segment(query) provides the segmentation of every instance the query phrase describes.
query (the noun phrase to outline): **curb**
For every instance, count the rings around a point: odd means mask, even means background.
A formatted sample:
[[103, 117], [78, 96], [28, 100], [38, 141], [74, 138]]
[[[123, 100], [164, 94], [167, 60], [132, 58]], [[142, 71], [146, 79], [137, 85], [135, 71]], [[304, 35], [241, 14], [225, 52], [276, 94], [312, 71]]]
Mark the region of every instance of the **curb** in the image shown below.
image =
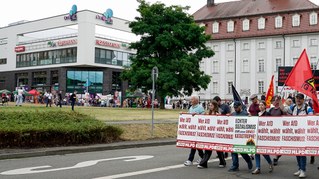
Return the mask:
[[76, 146], [56, 147], [50, 148], [28, 149], [4, 149], [0, 150], [0, 160], [11, 159], [22, 158], [35, 157], [53, 155], [62, 155], [75, 153], [90, 152], [109, 150], [125, 149], [129, 148], [150, 147], [154, 146], [171, 145], [176, 144], [176, 139], [168, 139], [164, 140], [159, 140], [137, 141], [129, 141], [119, 142], [107, 144], [99, 144], [84, 146]]

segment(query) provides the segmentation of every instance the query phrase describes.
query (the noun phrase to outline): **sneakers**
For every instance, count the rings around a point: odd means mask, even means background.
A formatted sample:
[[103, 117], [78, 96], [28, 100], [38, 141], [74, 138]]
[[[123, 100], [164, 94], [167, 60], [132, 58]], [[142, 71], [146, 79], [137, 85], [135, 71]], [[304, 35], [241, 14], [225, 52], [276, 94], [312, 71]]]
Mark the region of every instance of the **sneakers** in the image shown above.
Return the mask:
[[275, 158], [273, 160], [273, 165], [276, 166], [278, 165], [278, 160], [279, 159]]
[[306, 176], [306, 175], [305, 171], [301, 170], [300, 169], [300, 173], [299, 178], [305, 178]]
[[219, 168], [225, 168], [226, 166], [226, 160], [224, 160], [224, 161], [219, 163]]
[[254, 174], [260, 174], [260, 170], [261, 169], [257, 168], [251, 173]]
[[228, 171], [228, 172], [232, 172], [239, 171], [239, 168], [234, 166], [232, 166]]
[[273, 166], [271, 163], [269, 166], [269, 173], [273, 172], [274, 167]]
[[301, 170], [299, 170], [293, 174], [295, 175], [293, 176], [299, 176], [301, 172]]
[[201, 165], [197, 165], [198, 170], [199, 169], [203, 169], [208, 167], [206, 167]]
[[296, 176], [299, 176], [299, 178], [305, 178], [306, 176], [306, 175], [305, 171], [301, 170], [299, 170], [293, 174]]
[[184, 165], [186, 166], [190, 166], [194, 163], [192, 161], [188, 160], [184, 162]]

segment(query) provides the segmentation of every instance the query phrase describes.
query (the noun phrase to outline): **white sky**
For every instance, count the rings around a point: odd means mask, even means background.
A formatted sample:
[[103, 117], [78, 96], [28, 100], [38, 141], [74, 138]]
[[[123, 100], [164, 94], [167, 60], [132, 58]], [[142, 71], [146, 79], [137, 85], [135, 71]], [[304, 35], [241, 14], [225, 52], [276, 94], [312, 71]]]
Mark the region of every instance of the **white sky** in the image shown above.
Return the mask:
[[[129, 20], [133, 20], [135, 16], [139, 16], [136, 10], [139, 4], [134, 0], [7, 0], [1, 3], [0, 20], [0, 27], [6, 26], [10, 23], [15, 22], [22, 20], [28, 20], [30, 21], [44, 18], [64, 14], [66, 14], [70, 11], [73, 4], [77, 4], [78, 11], [86, 9], [102, 13], [107, 9], [110, 8], [113, 10], [114, 16], [120, 18]], [[191, 6], [189, 13], [191, 14], [206, 4], [207, 0], [145, 0], [152, 3], [159, 1], [167, 5], [168, 6], [172, 5]], [[215, 0], [216, 3], [224, 2], [229, 1], [235, 1], [233, 0]], [[319, 5], [319, 0], [309, 0], [318, 5]]]
[[[114, 17], [116, 17], [128, 20], [132, 20], [139, 14], [135, 11], [138, 7], [138, 4], [136, 0], [7, 0], [1, 3], [0, 20], [0, 27], [6, 26], [11, 23], [23, 20], [31, 21], [58, 15], [66, 14], [70, 11], [73, 4], [77, 4], [78, 11], [88, 9], [97, 12], [103, 13], [109, 8], [113, 10]], [[158, 1], [162, 2], [168, 6], [172, 5], [191, 6], [189, 13], [193, 13], [200, 8], [206, 4], [207, 0], [146, 0], [147, 2], [154, 3]], [[232, 0], [215, 0], [216, 3], [228, 1], [234, 1]]]

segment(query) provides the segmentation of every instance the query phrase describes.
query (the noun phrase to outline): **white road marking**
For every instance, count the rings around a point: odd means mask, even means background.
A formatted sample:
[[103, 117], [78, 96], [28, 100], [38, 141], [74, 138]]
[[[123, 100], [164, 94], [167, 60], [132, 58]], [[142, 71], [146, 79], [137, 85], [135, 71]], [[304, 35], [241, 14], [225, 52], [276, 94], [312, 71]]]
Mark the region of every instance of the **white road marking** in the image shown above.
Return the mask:
[[[56, 168], [46, 169], [44, 168], [48, 168], [52, 167], [48, 165], [46, 166], [42, 166], [30, 167], [18, 169], [11, 170], [0, 173], [2, 175], [18, 175], [29, 174], [42, 173], [55, 171], [68, 170], [78, 168], [82, 168], [91, 166], [95, 165], [99, 162], [109, 161], [114, 160], [120, 160], [125, 159], [124, 161], [128, 162], [133, 161], [143, 160], [152, 158], [155, 156], [146, 155], [143, 155], [139, 156], [129, 156], [113, 158], [104, 159], [94, 160], [77, 163], [76, 165], [70, 167]], [[39, 170], [39, 169], [43, 169], [44, 170]]]
[[[174, 165], [168, 166], [157, 168], [145, 170], [138, 171], [125, 173], [121, 174], [111, 175], [102, 177], [94, 178], [92, 179], [111, 179], [127, 177], [139, 175], [144, 174], [152, 173], [167, 170], [180, 168], [185, 167], [187, 167], [183, 164], [177, 164], [179, 165]], [[212, 159], [214, 160], [210, 160], [208, 163], [216, 162], [220, 160], [218, 159]], [[228, 159], [225, 160], [229, 160], [229, 157]]]

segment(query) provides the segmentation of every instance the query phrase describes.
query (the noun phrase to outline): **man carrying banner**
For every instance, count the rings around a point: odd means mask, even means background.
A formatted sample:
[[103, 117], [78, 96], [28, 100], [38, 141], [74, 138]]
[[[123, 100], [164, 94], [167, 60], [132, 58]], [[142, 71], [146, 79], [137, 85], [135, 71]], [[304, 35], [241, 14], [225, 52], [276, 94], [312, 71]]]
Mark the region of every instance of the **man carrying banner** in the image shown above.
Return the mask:
[[[232, 116], [248, 116], [248, 113], [244, 110], [242, 110], [242, 102], [236, 101], [235, 100], [234, 105], [235, 112], [232, 113]], [[228, 171], [231, 172], [238, 171], [239, 169], [239, 165], [238, 154], [236, 153], [231, 153], [232, 159], [232, 165]], [[252, 161], [249, 155], [247, 154], [240, 153], [244, 159], [247, 163], [248, 164], [248, 168], [250, 171], [253, 167]]]
[[[189, 109], [188, 113], [192, 114], [194, 116], [196, 114], [205, 114], [205, 111], [202, 105], [199, 104], [199, 97], [197, 96], [191, 96], [191, 107]], [[185, 167], [186, 166], [189, 166], [193, 164], [194, 157], [196, 152], [196, 149], [192, 148], [189, 155], [188, 160], [184, 162]], [[198, 153], [201, 159], [200, 160], [204, 157], [204, 155], [203, 150], [197, 149], [198, 151]], [[200, 161], [197, 162], [200, 163]]]
[[[302, 93], [298, 93], [296, 96], [296, 105], [291, 106], [292, 114], [295, 115], [312, 115], [313, 113], [313, 111], [311, 107], [307, 105], [304, 101], [304, 96]], [[298, 167], [298, 171], [294, 173], [295, 176], [299, 176], [299, 178], [305, 178], [306, 176], [306, 160], [307, 160], [306, 156], [296, 156], [297, 160]]]

